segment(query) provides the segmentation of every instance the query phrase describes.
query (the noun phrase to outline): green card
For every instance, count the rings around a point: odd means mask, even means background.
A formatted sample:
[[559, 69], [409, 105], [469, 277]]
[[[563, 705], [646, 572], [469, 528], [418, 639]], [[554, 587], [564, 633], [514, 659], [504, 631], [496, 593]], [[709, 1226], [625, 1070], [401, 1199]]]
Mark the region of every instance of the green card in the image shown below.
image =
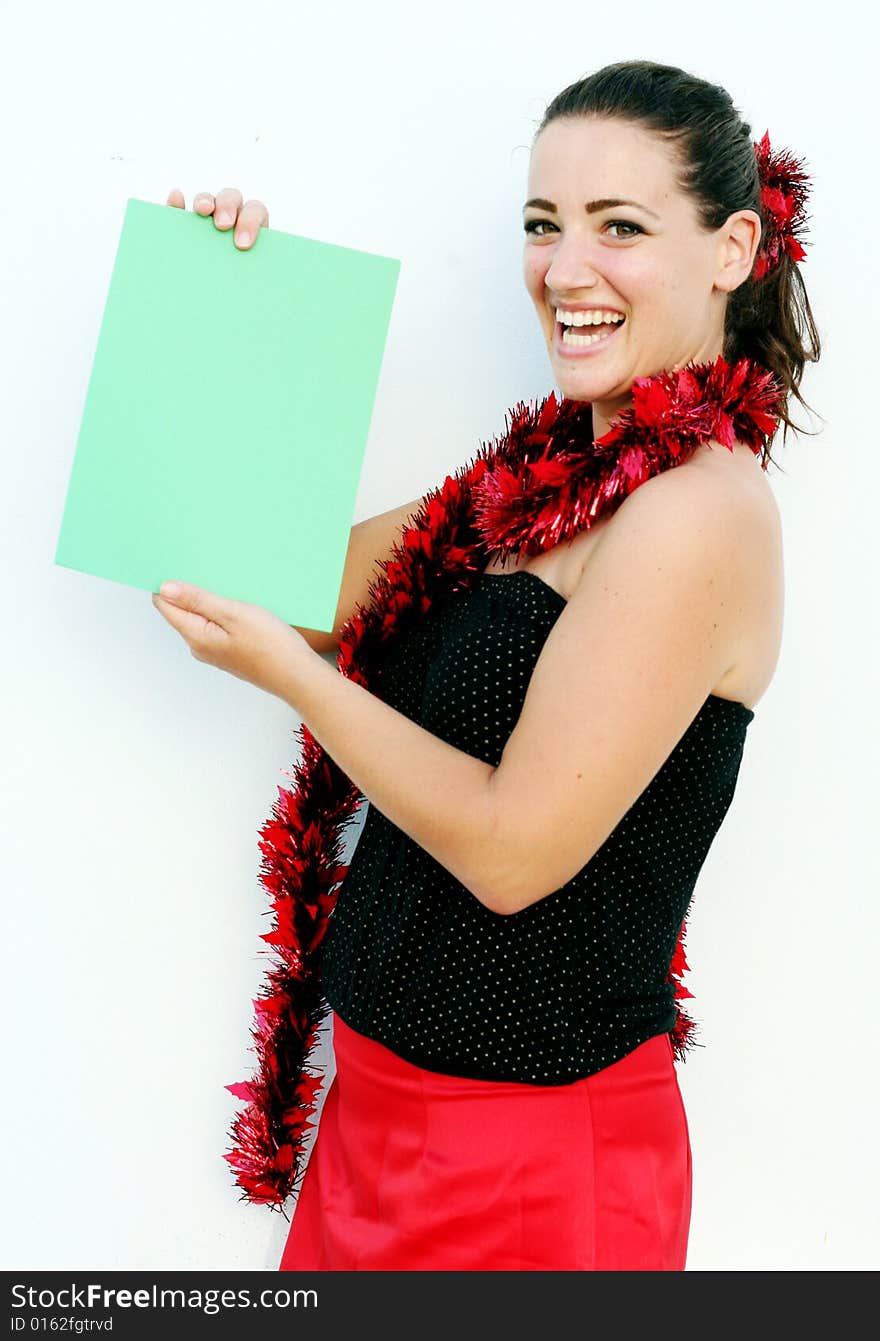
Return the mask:
[[193, 212], [130, 198], [127, 205], [82, 416], [55, 559], [62, 566], [154, 592], [165, 579], [190, 582], [226, 597], [262, 605], [291, 624], [328, 632], [333, 626], [363, 460], [401, 261], [264, 228], [251, 249], [238, 251], [231, 233]]

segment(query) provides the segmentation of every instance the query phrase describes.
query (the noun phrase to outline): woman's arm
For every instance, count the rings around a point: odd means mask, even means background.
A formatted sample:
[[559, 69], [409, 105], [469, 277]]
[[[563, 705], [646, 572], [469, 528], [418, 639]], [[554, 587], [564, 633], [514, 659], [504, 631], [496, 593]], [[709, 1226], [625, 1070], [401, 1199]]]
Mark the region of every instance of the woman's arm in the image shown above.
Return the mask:
[[735, 662], [744, 630], [743, 560], [756, 519], [708, 475], [674, 479], [673, 471], [643, 484], [620, 508], [586, 566], [577, 589], [551, 631], [532, 676], [522, 712], [496, 769], [444, 742], [315, 656], [290, 657], [279, 691], [323, 747], [373, 805], [445, 867], [488, 908], [500, 914], [515, 913], [553, 892], [585, 866], [659, 770], [721, 677]]
[[380, 572], [376, 560], [388, 558], [410, 516], [421, 507], [422, 497], [355, 524], [351, 529], [340, 592], [332, 632], [320, 631], [292, 625], [314, 651], [323, 654], [337, 652], [341, 628], [355, 612], [356, 602], [365, 607], [369, 594], [369, 584]]
[[440, 739], [317, 656], [305, 654], [288, 659], [289, 682], [281, 694], [318, 741], [369, 801], [454, 875], [476, 898], [495, 911], [502, 911], [492, 902], [492, 815], [489, 785], [493, 767]]

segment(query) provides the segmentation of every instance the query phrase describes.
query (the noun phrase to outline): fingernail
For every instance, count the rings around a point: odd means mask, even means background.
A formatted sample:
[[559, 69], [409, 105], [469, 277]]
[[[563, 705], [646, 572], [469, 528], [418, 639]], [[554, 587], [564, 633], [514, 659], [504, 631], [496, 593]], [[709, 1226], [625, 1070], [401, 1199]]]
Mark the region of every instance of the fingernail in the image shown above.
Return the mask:
[[179, 595], [181, 588], [179, 583], [173, 582], [165, 582], [160, 587], [160, 594], [169, 597], [174, 597]]
[[239, 246], [246, 246], [250, 244], [251, 240], [251, 235], [246, 229], [238, 233], [236, 240]]
[[227, 211], [222, 211], [218, 212], [215, 212], [215, 223], [225, 225], [232, 222], [232, 215]]

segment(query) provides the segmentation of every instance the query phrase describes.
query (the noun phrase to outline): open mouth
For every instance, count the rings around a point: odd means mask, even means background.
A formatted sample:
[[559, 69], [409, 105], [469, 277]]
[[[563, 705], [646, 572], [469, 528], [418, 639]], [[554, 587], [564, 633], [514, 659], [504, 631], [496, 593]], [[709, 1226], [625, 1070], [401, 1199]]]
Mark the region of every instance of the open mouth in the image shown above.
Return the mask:
[[555, 324], [555, 342], [558, 349], [564, 352], [582, 351], [603, 347], [610, 342], [625, 324], [626, 317], [615, 323], [606, 322], [587, 326], [567, 326], [557, 320]]

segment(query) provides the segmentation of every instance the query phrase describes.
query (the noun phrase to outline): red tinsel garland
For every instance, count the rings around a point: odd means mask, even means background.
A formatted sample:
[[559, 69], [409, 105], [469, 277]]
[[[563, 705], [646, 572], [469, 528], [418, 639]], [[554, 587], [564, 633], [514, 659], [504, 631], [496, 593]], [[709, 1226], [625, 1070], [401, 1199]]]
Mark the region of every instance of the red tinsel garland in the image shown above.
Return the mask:
[[[722, 359], [634, 380], [632, 407], [617, 417], [603, 438], [593, 442], [591, 404], [549, 396], [534, 409], [520, 402], [513, 410], [508, 430], [425, 498], [370, 587], [368, 606], [359, 606], [340, 632], [338, 671], [381, 696], [381, 657], [390, 639], [402, 636], [442, 597], [472, 585], [494, 554], [537, 554], [577, 534], [611, 512], [643, 481], [688, 459], [699, 444], [713, 440], [731, 449], [738, 439], [757, 453], [776, 430], [783, 394], [772, 374], [747, 358], [730, 365]], [[303, 1152], [323, 1076], [306, 1071], [321, 1023], [331, 1010], [320, 989], [322, 944], [347, 866], [340, 863], [344, 831], [365, 799], [303, 724], [299, 729], [301, 752], [292, 792], [281, 787], [271, 817], [260, 832], [263, 861], [260, 878], [271, 899], [274, 928], [261, 937], [275, 953], [262, 995], [255, 1000], [256, 1020], [252, 1030], [258, 1070], [251, 1080], [226, 1087], [246, 1104], [229, 1129], [235, 1147], [225, 1157], [235, 1170], [243, 1199], [280, 1209], [304, 1173]], [[675, 1058], [683, 1061], [697, 1027], [680, 1003], [692, 995], [680, 980], [686, 969], [683, 922], [667, 980], [674, 982], [677, 1017], [672, 1037]]]

